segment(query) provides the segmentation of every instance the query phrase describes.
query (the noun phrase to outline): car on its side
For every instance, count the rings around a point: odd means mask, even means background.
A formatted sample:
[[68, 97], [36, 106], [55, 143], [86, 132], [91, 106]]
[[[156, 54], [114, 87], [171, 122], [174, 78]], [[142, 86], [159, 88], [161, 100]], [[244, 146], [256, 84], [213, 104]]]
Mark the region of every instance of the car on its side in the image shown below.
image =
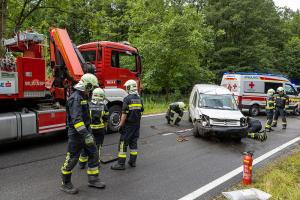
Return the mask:
[[226, 88], [222, 86], [206, 84], [198, 84], [194, 86], [189, 99], [189, 120], [194, 124], [193, 133], [195, 137], [204, 137], [213, 135], [219, 137], [228, 137], [232, 138], [237, 141], [240, 141], [240, 139], [247, 136], [247, 127], [248, 129], [247, 119], [241, 112], [238, 108], [235, 98], [231, 91]]

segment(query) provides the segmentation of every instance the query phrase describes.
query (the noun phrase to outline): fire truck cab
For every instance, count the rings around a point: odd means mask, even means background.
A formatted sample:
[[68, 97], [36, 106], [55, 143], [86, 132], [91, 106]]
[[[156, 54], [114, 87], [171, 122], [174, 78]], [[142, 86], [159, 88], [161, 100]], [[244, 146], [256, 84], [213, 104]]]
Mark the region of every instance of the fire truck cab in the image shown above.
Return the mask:
[[229, 89], [234, 95], [239, 107], [242, 111], [249, 112], [249, 114], [253, 116], [257, 116], [260, 112], [264, 112], [266, 103], [267, 91], [272, 88], [276, 91], [277, 88], [281, 86], [285, 88], [285, 93], [290, 97], [290, 102], [288, 112], [298, 112], [298, 107], [300, 102], [300, 98], [299, 94], [287, 77], [282, 75], [270, 74], [253, 73], [243, 72], [237, 72], [235, 73], [224, 73], [222, 80], [221, 85]]

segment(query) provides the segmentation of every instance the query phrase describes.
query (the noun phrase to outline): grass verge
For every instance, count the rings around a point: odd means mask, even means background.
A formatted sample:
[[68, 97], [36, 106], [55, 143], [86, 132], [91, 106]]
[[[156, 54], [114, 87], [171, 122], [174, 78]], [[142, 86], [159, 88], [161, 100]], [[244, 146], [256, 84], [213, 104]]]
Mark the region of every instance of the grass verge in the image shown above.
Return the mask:
[[[254, 172], [254, 177], [253, 184], [249, 186], [245, 187], [241, 184], [239, 184], [230, 189], [229, 191], [243, 189], [252, 188], [256, 188], [266, 192], [272, 195], [271, 200], [300, 200], [300, 148], [297, 148], [287, 155], [280, 158], [274, 162]], [[213, 199], [216, 200], [226, 200], [226, 198], [222, 196], [219, 196]]]

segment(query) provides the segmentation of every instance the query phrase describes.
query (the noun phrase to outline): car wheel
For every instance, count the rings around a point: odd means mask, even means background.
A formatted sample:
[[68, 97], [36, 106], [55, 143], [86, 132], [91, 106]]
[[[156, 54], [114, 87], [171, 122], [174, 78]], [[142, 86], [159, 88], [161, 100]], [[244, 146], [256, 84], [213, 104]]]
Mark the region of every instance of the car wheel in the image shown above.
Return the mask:
[[198, 129], [199, 124], [200, 123], [196, 122], [195, 121], [194, 126], [192, 130], [194, 137], [198, 137], [196, 138], [200, 137]]
[[252, 105], [249, 110], [249, 114], [252, 116], [258, 116], [260, 112], [259, 107], [259, 106], [255, 104], [256, 105]]
[[116, 105], [109, 107], [109, 117], [108, 128], [108, 132], [117, 132], [118, 130], [118, 126], [120, 122], [121, 116], [121, 106], [117, 105]]

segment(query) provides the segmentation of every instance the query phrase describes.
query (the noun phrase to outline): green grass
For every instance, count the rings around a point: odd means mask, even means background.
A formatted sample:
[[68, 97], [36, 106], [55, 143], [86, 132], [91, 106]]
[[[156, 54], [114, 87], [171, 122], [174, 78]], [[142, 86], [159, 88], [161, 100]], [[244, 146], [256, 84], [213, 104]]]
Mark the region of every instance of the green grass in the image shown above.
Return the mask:
[[166, 100], [166, 96], [164, 95], [142, 95], [142, 98], [144, 102], [144, 114], [150, 114], [161, 113], [166, 112], [170, 103], [178, 101], [184, 101], [186, 104], [187, 102], [187, 98], [189, 97], [181, 96], [177, 97], [173, 95], [169, 96], [168, 100]]
[[[256, 188], [266, 192], [272, 195], [271, 200], [300, 200], [300, 149], [297, 149], [287, 156], [283, 157], [261, 169], [254, 171], [254, 177], [253, 184], [249, 186], [245, 187], [241, 184], [237, 185], [229, 190], [234, 190], [250, 188]], [[224, 200], [227, 198], [220, 196], [215, 198], [215, 200]]]

